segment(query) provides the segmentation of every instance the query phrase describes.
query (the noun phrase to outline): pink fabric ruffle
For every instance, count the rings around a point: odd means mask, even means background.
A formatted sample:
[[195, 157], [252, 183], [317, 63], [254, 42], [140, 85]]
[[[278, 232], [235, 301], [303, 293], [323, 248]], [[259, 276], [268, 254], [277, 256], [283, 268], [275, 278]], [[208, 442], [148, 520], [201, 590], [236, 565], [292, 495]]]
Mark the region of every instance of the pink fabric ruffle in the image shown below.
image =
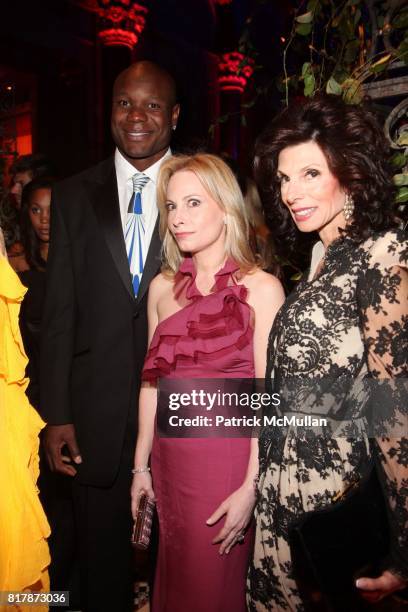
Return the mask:
[[246, 300], [248, 291], [245, 286], [237, 284], [233, 276], [240, 268], [231, 260], [227, 260], [226, 264], [215, 276], [215, 283], [210, 294], [203, 296], [198, 290], [195, 283], [196, 272], [191, 258], [185, 258], [176, 277], [175, 288], [175, 295], [180, 295], [179, 287], [190, 302], [183, 308], [159, 323], [154, 334], [145, 362], [142, 380], [155, 381], [159, 378], [169, 376], [177, 369], [177, 377], [184, 375], [193, 377], [195, 370], [203, 372], [203, 362], [208, 377], [224, 376], [229, 373], [234, 376], [248, 375], [248, 365], [252, 370], [253, 354], [252, 342], [253, 336], [253, 320], [252, 311]]

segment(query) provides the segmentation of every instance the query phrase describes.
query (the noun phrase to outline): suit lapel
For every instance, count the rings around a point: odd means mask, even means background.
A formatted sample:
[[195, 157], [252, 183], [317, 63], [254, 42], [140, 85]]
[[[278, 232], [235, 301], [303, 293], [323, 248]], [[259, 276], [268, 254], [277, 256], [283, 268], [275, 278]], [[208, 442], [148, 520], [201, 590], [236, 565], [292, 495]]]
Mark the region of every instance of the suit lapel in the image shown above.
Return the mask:
[[121, 220], [116, 175], [113, 160], [107, 165], [105, 174], [101, 173], [101, 181], [90, 186], [92, 190], [91, 199], [95, 213], [118, 272], [128, 293], [132, 300], [134, 300], [133, 287], [132, 289], [131, 278], [127, 256]]
[[152, 236], [145, 264], [136, 302], [140, 303], [151, 281], [157, 273], [160, 267], [160, 253], [161, 243], [159, 235], [159, 218], [158, 216]]

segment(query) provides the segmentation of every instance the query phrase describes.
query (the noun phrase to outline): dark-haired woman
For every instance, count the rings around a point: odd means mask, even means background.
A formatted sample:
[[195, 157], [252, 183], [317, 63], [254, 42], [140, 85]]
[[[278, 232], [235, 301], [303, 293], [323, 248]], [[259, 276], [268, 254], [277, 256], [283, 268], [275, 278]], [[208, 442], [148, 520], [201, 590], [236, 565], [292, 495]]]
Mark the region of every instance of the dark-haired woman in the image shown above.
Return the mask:
[[[39, 379], [40, 357], [40, 334], [46, 283], [46, 268], [50, 238], [51, 193], [54, 181], [50, 178], [42, 177], [34, 179], [24, 187], [22, 194], [21, 217], [21, 233], [28, 269], [20, 273], [21, 281], [28, 289], [23, 301], [20, 314], [20, 327], [24, 344], [29, 361], [26, 372], [29, 379], [29, 384], [26, 392], [31, 404], [41, 413]], [[41, 499], [51, 526], [51, 534], [49, 542], [52, 561], [50, 567], [51, 589], [56, 590], [70, 590], [70, 596], [73, 607], [78, 596], [78, 580], [76, 562], [76, 546], [72, 502], [71, 482], [63, 476], [51, 473], [46, 462], [41, 456], [41, 473], [39, 483]]]
[[[320, 240], [313, 249], [310, 269], [278, 313], [270, 334], [266, 377], [272, 379], [273, 391], [286, 391], [285, 381], [293, 381], [290, 404], [283, 402], [281, 411], [295, 414], [315, 411], [341, 422], [340, 408], [347, 405], [354, 417], [350, 424], [357, 429], [359, 435], [331, 437], [293, 426], [279, 432], [264, 427], [259, 440], [260, 467], [259, 496], [256, 512], [257, 528], [254, 559], [249, 572], [249, 610], [286, 610], [323, 609], [314, 607], [308, 608], [297, 581], [289, 540], [293, 528], [308, 513], [331, 506], [352, 484], [360, 481], [375, 457], [381, 466], [378, 471], [386, 493], [391, 531], [390, 553], [375, 578], [361, 577], [354, 584], [365, 599], [376, 601], [405, 586], [408, 573], [408, 460], [406, 439], [386, 437], [369, 439], [362, 417], [366, 406], [362, 396], [351, 396], [349, 381], [371, 377], [374, 381], [407, 377], [408, 265], [407, 235], [399, 230], [393, 211], [394, 194], [389, 163], [389, 152], [382, 132], [370, 110], [347, 105], [335, 96], [319, 96], [300, 105], [294, 105], [278, 116], [257, 142], [255, 164], [257, 177], [268, 202], [278, 245], [283, 243], [295, 250], [298, 232], [318, 232]], [[330, 406], [319, 405], [304, 390], [311, 380], [316, 385], [329, 382], [333, 400]], [[406, 418], [407, 403], [393, 406], [398, 415]], [[336, 561], [334, 557], [330, 562], [334, 573]]]
[[47, 178], [37, 178], [24, 187], [22, 196], [21, 217], [21, 236], [28, 268], [20, 273], [21, 281], [28, 289], [22, 305], [20, 316], [20, 325], [24, 343], [29, 360], [27, 371], [30, 382], [27, 393], [32, 405], [38, 409], [39, 403], [39, 346], [40, 328], [45, 292], [45, 271], [49, 245], [51, 192], [53, 181]]

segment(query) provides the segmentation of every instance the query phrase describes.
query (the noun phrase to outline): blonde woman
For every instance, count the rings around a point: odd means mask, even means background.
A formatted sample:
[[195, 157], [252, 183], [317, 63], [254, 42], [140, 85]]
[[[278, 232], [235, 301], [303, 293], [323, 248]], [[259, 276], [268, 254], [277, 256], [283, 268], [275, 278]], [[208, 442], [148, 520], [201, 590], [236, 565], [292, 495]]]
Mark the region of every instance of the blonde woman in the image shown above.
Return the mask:
[[[174, 157], [163, 163], [158, 180], [158, 198], [164, 259], [162, 273], [151, 283], [148, 306], [150, 347], [145, 362], [139, 405], [139, 432], [135, 456], [135, 473], [132, 488], [132, 512], [135, 517], [139, 497], [143, 493], [156, 500], [160, 527], [159, 553], [153, 605], [153, 611], [201, 612], [228, 610], [245, 611], [245, 576], [251, 544], [251, 530], [247, 531], [255, 504], [254, 481], [258, 472], [257, 441], [243, 438], [197, 438], [193, 439], [159, 438], [155, 432], [157, 378], [167, 377], [183, 379], [200, 378], [248, 378], [264, 376], [267, 331], [284, 299], [282, 287], [276, 278], [260, 270], [248, 245], [248, 227], [242, 195], [231, 171], [223, 161], [212, 155], [198, 154], [191, 157]], [[152, 479], [148, 470], [151, 455]]]
[[[2, 234], [0, 229], [0, 450], [0, 489], [2, 493], [0, 505], [0, 592], [29, 590], [37, 592], [49, 592], [48, 566], [50, 560], [46, 539], [49, 534], [49, 527], [37, 495], [36, 482], [39, 474], [38, 457], [38, 435], [44, 424], [40, 417], [30, 405], [25, 394], [28, 381], [25, 377], [26, 358], [18, 326], [18, 320], [20, 305], [26, 290], [7, 261]], [[48, 611], [48, 605], [24, 605], [24, 610]], [[20, 605], [3, 607], [0, 601], [0, 611], [21, 610]]]

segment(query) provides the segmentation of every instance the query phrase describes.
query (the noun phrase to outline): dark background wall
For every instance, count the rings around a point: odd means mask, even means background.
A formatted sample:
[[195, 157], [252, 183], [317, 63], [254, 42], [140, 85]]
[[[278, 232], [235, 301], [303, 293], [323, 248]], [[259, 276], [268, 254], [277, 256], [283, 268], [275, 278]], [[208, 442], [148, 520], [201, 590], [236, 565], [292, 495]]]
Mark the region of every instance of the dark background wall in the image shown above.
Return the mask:
[[[258, 59], [265, 69], [256, 75], [259, 83], [268, 82], [281, 66], [281, 48], [279, 36], [287, 21], [288, 3], [282, 2], [261, 3], [249, 0], [234, 0], [231, 4], [222, 6], [214, 0], [144, 0], [148, 11], [146, 25], [133, 52], [126, 48], [102, 46], [97, 37], [97, 15], [72, 0], [43, 0], [39, 1], [3, 2], [0, 24], [0, 89], [11, 84], [13, 88], [13, 104], [16, 109], [29, 105], [31, 115], [32, 150], [44, 152], [54, 160], [61, 176], [69, 175], [105, 157], [112, 149], [109, 128], [111, 87], [115, 75], [133, 60], [150, 59], [161, 64], [173, 73], [179, 85], [182, 112], [175, 143], [178, 148], [205, 146], [218, 150], [225, 148], [245, 166], [255, 136], [277, 107], [277, 101], [267, 96], [258, 101], [245, 126], [235, 123], [223, 127], [225, 137], [220, 139], [219, 128], [209, 138], [209, 128], [225, 109], [238, 102], [227, 95], [222, 99], [217, 81], [218, 54], [237, 48], [239, 38], [249, 16], [253, 17], [250, 27], [261, 53]], [[254, 92], [254, 84], [250, 83], [245, 94], [249, 100]], [[0, 125], [5, 116], [0, 103]]]

